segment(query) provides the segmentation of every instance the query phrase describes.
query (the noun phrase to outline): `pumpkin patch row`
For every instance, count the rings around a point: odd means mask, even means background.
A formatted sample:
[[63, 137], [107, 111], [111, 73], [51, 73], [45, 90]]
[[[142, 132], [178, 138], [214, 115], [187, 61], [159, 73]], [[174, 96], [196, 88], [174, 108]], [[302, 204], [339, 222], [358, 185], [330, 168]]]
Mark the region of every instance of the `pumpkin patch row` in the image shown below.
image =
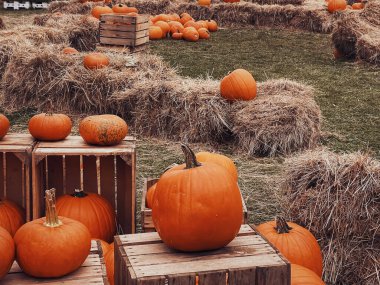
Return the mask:
[[364, 3], [363, 3], [360, 1], [357, 2], [352, 4], [353, 5], [348, 5], [346, 0], [326, 0], [327, 4], [327, 10], [331, 13], [338, 11], [351, 10], [360, 10], [364, 8]]

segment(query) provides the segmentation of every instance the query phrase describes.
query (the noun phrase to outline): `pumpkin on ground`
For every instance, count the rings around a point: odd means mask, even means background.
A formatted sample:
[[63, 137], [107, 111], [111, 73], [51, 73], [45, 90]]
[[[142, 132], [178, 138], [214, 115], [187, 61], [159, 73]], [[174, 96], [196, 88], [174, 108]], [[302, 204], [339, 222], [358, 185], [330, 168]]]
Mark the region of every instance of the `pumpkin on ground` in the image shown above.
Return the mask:
[[153, 199], [157, 184], [156, 182], [155, 184], [150, 187], [147, 191], [146, 198], [146, 205], [148, 208], [152, 208], [153, 203]]
[[80, 122], [79, 127], [79, 132], [82, 137], [86, 143], [96, 145], [115, 145], [120, 143], [124, 139], [128, 132], [128, 126], [125, 121], [121, 118], [115, 115], [107, 114], [99, 115], [89, 116], [85, 118]]
[[155, 26], [157, 26], [161, 28], [163, 35], [162, 37], [166, 37], [167, 33], [169, 33], [170, 29], [170, 27], [168, 23], [163, 21], [157, 21], [156, 23], [155, 21]]
[[15, 258], [15, 247], [14, 242], [12, 237], [9, 233], [8, 231], [1, 227], [0, 228], [0, 280], [8, 273], [12, 265]]
[[347, 4], [346, 0], [330, 0], [328, 1], [328, 5], [327, 7], [329, 12], [332, 13], [336, 11], [341, 11], [346, 9], [347, 5]]
[[97, 52], [92, 52], [94, 53], [90, 53], [84, 56], [83, 63], [85, 68], [90, 69], [98, 69], [103, 68], [108, 66], [110, 62], [109, 58], [105, 54]]
[[80, 222], [88, 228], [93, 239], [100, 239], [108, 242], [112, 241], [116, 232], [115, 213], [111, 204], [103, 197], [95, 193], [86, 193], [81, 190], [77, 190], [71, 195], [65, 195], [58, 198], [56, 207], [58, 215], [66, 217]]
[[180, 21], [180, 17], [177, 13], [173, 13], [169, 15], [170, 20], [173, 21], [179, 22]]
[[80, 52], [74, 48], [70, 47], [65, 47], [64, 49], [63, 47], [62, 53], [65, 54], [77, 54]]
[[237, 183], [238, 177], [238, 172], [236, 167], [234, 163], [231, 159], [226, 156], [220, 154], [207, 152], [200, 152], [196, 154], [196, 158], [199, 162], [204, 163], [204, 162], [209, 163], [215, 163], [225, 168], [230, 174], [234, 179]]
[[164, 33], [163, 33], [162, 29], [158, 26], [150, 26], [149, 29], [149, 39], [152, 40], [157, 40], [163, 38]]
[[16, 204], [13, 202], [9, 200], [3, 199], [0, 198], [0, 227], [1, 227], [8, 231], [12, 237], [13, 237], [19, 228], [25, 223], [24, 214], [23, 210]]
[[309, 269], [299, 265], [295, 264], [291, 264], [291, 285], [325, 285], [325, 284], [317, 274]]
[[198, 28], [199, 38], [202, 39], [209, 39], [210, 37], [210, 31], [209, 33], [208, 29], [204, 28], [200, 28], [199, 30]]
[[8, 119], [5, 115], [1, 114], [0, 115], [0, 139], [2, 139], [7, 133], [9, 129], [10, 125], [10, 123]]
[[34, 116], [29, 120], [28, 127], [30, 134], [35, 138], [39, 140], [46, 141], [56, 141], [65, 139], [71, 132], [72, 125], [72, 121], [66, 114], [41, 113]]
[[197, 21], [197, 23], [199, 23], [202, 27], [207, 29], [208, 31], [208, 26], [207, 21], [201, 20]]
[[220, 87], [221, 96], [228, 100], [251, 100], [255, 98], [257, 93], [257, 89], [256, 82], [252, 75], [247, 71], [243, 69], [237, 69], [222, 79]]
[[211, 20], [207, 21], [206, 21], [208, 28], [209, 31], [212, 32], [216, 32], [218, 30], [218, 26], [216, 22], [217, 21]]
[[103, 14], [108, 14], [113, 13], [113, 11], [110, 7], [106, 6], [96, 6], [92, 9], [91, 14], [92, 16], [98, 19], [100, 19], [100, 16]]
[[177, 40], [181, 40], [183, 38], [183, 34], [181, 33], [175, 32], [177, 33], [173, 33], [172, 35], [172, 39]]
[[172, 167], [161, 176], [156, 187], [152, 209], [152, 215], [155, 228], [165, 244], [172, 248], [183, 251], [198, 251], [218, 249], [226, 245], [233, 240], [239, 231], [242, 218], [242, 204], [240, 192], [236, 182], [224, 167], [214, 163], [199, 163], [193, 151], [187, 145], [181, 145], [185, 156], [185, 164]]
[[211, 0], [198, 0], [198, 5], [203, 6], [210, 6], [211, 4]]
[[16, 249], [16, 259], [21, 268], [25, 273], [34, 277], [43, 278], [51, 278], [60, 277], [70, 273], [78, 269], [86, 259], [90, 251], [91, 245], [91, 236], [86, 226], [79, 222], [65, 217], [58, 217], [55, 206], [55, 189], [45, 191], [46, 203], [46, 217], [29, 222], [23, 225], [17, 232], [14, 238]]
[[110, 285], [114, 285], [114, 243], [112, 243], [108, 252], [104, 257], [106, 268], [107, 276], [110, 283]]
[[363, 9], [364, 8], [364, 4], [362, 3], [356, 3], [352, 4], [352, 9], [357, 10]]
[[184, 25], [189, 21], [191, 21], [194, 19], [187, 13], [183, 13], [182, 15], [181, 13], [180, 20], [181, 24]]
[[184, 24], [184, 28], [190, 27], [194, 27], [197, 30], [203, 27], [201, 23], [193, 21], [194, 20], [191, 20], [189, 21]]
[[183, 39], [186, 39], [184, 40], [194, 42], [198, 41], [199, 37], [199, 34], [197, 30], [193, 27], [185, 27], [182, 33], [183, 35]]
[[314, 236], [306, 229], [294, 223], [287, 223], [283, 217], [277, 217], [275, 221], [265, 223], [258, 226], [257, 230], [270, 242], [292, 263], [303, 266], [315, 272], [318, 276], [322, 276], [322, 254], [318, 243]]

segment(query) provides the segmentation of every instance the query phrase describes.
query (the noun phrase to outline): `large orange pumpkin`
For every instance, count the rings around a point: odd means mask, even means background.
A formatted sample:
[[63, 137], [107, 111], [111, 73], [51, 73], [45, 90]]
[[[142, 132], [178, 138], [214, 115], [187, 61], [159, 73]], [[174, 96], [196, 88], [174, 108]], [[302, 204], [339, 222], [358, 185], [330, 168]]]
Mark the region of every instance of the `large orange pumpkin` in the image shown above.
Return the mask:
[[199, 38], [202, 39], [209, 39], [210, 37], [210, 31], [209, 33], [208, 29], [204, 28], [200, 28], [199, 30], [198, 28]]
[[111, 204], [103, 197], [95, 193], [86, 193], [81, 190], [75, 190], [74, 194], [70, 195], [65, 195], [58, 198], [56, 207], [57, 209], [57, 213], [61, 216], [76, 220], [84, 224], [89, 230], [93, 239], [100, 239], [108, 242], [112, 241], [116, 231], [115, 213]]
[[110, 285], [114, 285], [114, 243], [112, 243], [108, 252], [104, 257], [105, 262], [106, 266], [106, 270], [108, 279], [110, 283]]
[[208, 26], [207, 21], [201, 20], [197, 21], [197, 23], [199, 23], [202, 27], [207, 29], [208, 31]]
[[180, 20], [181, 24], [183, 25], [189, 21], [191, 21], [194, 19], [187, 13], [183, 13], [182, 15], [181, 13]]
[[94, 53], [90, 53], [84, 56], [83, 63], [85, 68], [90, 69], [98, 69], [103, 68], [108, 66], [110, 62], [109, 58], [105, 54], [97, 52], [92, 52]]
[[238, 172], [236, 167], [234, 163], [231, 159], [226, 156], [220, 154], [207, 152], [200, 152], [196, 154], [196, 156], [197, 160], [202, 163], [206, 162], [207, 163], [214, 163], [218, 164], [223, 167], [231, 174], [235, 181], [239, 180], [238, 179]]
[[65, 47], [64, 49], [63, 47], [62, 53], [65, 54], [77, 54], [80, 52], [74, 48], [70, 47]]
[[0, 115], [0, 139], [2, 139], [7, 133], [9, 129], [10, 125], [10, 123], [8, 119], [5, 115], [1, 114]]
[[162, 29], [158, 26], [150, 26], [149, 29], [149, 39], [152, 40], [157, 40], [163, 38], [164, 33], [163, 33]]
[[79, 132], [82, 137], [86, 143], [96, 145], [115, 145], [120, 143], [124, 139], [127, 134], [128, 130], [128, 126], [125, 121], [121, 118], [115, 115], [107, 114], [99, 115], [89, 116], [82, 120], [79, 125]]
[[7, 274], [11, 267], [15, 258], [15, 247], [14, 242], [12, 237], [9, 233], [8, 231], [1, 227], [0, 228], [0, 280]]
[[197, 30], [193, 27], [185, 27], [182, 33], [183, 35], [183, 39], [184, 39], [188, 41], [195, 42], [199, 40], [199, 34]]
[[150, 187], [147, 191], [146, 196], [146, 205], [148, 208], [152, 208], [153, 203], [153, 199], [157, 184], [156, 182], [155, 184]]
[[8, 231], [11, 235], [13, 237], [19, 228], [25, 223], [24, 214], [23, 210], [17, 205], [9, 200], [3, 199], [0, 198], [0, 227], [1, 227]]
[[162, 37], [166, 37], [167, 33], [170, 31], [170, 27], [168, 23], [163, 21], [157, 21], [156, 23], [155, 21], [155, 26], [157, 26], [161, 28], [163, 35]]
[[176, 33], [182, 33], [183, 29], [184, 29], [183, 25], [179, 22], [171, 21], [172, 22], [168, 22], [168, 23], [170, 27], [170, 32], [171, 34]]
[[325, 285], [325, 284], [317, 274], [309, 269], [299, 265], [295, 264], [291, 264], [291, 285]]
[[16, 249], [16, 258], [19, 265], [25, 273], [34, 277], [47, 278], [61, 277], [78, 269], [86, 259], [90, 251], [91, 245], [91, 238], [88, 229], [80, 222], [64, 217], [58, 217], [55, 208], [55, 189], [45, 191], [46, 203], [46, 217], [32, 221], [23, 225], [17, 232], [14, 238]]
[[175, 21], [179, 22], [180, 21], [180, 17], [177, 13], [173, 13], [169, 15], [169, 17], [171, 21]]
[[328, 5], [327, 7], [329, 12], [341, 11], [346, 9], [347, 4], [346, 0], [330, 0], [328, 1]]
[[98, 19], [100, 19], [100, 16], [103, 14], [112, 14], [113, 12], [113, 11], [110, 7], [106, 6], [96, 6], [92, 9], [91, 14], [92, 16]]
[[318, 243], [314, 236], [306, 229], [294, 223], [287, 223], [283, 217], [277, 217], [275, 221], [265, 223], [258, 226], [257, 230], [266, 238], [292, 263], [306, 267], [315, 272], [318, 276], [322, 276], [322, 254]]
[[71, 132], [72, 125], [72, 121], [67, 115], [63, 114], [42, 113], [34, 116], [29, 120], [28, 127], [30, 134], [35, 138], [39, 140], [46, 141], [56, 141], [65, 139]]
[[237, 69], [222, 79], [220, 87], [221, 96], [228, 100], [251, 100], [255, 98], [257, 93], [257, 89], [256, 82], [252, 75], [247, 71], [243, 69]]
[[188, 146], [182, 145], [186, 163], [181, 165], [175, 166], [166, 171], [160, 178], [157, 184], [152, 209], [152, 213], [154, 225], [163, 242], [172, 248], [183, 251], [197, 251], [217, 249], [226, 245], [234, 239], [240, 228], [242, 217], [242, 204], [240, 192], [236, 182], [224, 167], [214, 163], [206, 163], [201, 164], [197, 161], [194, 153]]
[[218, 30], [218, 26], [216, 22], [217, 21], [212, 20], [208, 20], [210, 21], [207, 21], [208, 30], [211, 32], [216, 32]]
[[126, 5], [124, 5], [120, 3], [115, 5], [112, 8], [112, 9], [114, 13], [119, 13], [126, 14], [130, 12], [129, 7]]

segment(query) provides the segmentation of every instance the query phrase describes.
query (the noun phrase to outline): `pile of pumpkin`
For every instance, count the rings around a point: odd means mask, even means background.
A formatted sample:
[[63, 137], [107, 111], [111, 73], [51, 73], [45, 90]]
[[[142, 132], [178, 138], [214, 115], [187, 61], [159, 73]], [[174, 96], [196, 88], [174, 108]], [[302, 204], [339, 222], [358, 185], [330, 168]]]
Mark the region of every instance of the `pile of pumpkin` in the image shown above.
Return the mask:
[[210, 39], [210, 32], [215, 32], [219, 29], [217, 23], [213, 20], [203, 20], [195, 21], [188, 13], [184, 13], [180, 15], [174, 13], [172, 14], [162, 14], [151, 17], [150, 21], [149, 36], [150, 40], [157, 40], [169, 37], [173, 39], [178, 40], [185, 39], [183, 40], [195, 42], [201, 39]]
[[[152, 209], [152, 216], [154, 225], [163, 242], [170, 247], [177, 250], [190, 252], [197, 251], [214, 250], [225, 246], [234, 239], [239, 231], [242, 218], [242, 205], [240, 193], [238, 186], [238, 171], [233, 161], [224, 155], [206, 152], [200, 152], [196, 154], [186, 145], [182, 145], [185, 159], [185, 164], [170, 167], [162, 174], [157, 183], [153, 185], [148, 189], [145, 202], [147, 207]], [[291, 263], [291, 285], [321, 285], [325, 284], [322, 280], [322, 254], [318, 243], [314, 236], [306, 229], [294, 223], [289, 223], [282, 217], [277, 217], [276, 220], [259, 225], [256, 229], [283, 254]]]
[[354, 2], [352, 5], [347, 4], [347, 1], [345, 0], [325, 0], [327, 3], [327, 10], [331, 13], [338, 11], [342, 11], [347, 9], [349, 10], [353, 9], [354, 10], [360, 10], [364, 8], [364, 2], [363, 4], [362, 0], [357, 0], [355, 4]]
[[138, 15], [138, 9], [134, 7], [128, 7], [127, 5], [121, 4], [117, 4], [113, 6], [112, 7], [112, 8], [108, 6], [95, 6], [91, 11], [91, 15], [96, 18], [99, 19], [102, 14], [112, 14], [114, 13], [123, 15], [136, 16]]

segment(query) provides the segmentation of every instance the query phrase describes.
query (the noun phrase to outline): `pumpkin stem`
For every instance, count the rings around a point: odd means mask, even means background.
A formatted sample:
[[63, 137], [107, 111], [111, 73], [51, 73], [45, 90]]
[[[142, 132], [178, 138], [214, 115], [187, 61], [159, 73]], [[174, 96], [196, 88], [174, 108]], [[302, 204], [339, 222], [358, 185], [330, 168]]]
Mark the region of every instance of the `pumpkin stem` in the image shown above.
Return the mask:
[[62, 223], [58, 218], [58, 216], [56, 210], [56, 200], [55, 193], [56, 189], [52, 188], [53, 189], [47, 190], [45, 191], [46, 209], [46, 220], [44, 224], [45, 226], [50, 227], [57, 227], [61, 225], [62, 225]]
[[288, 233], [289, 233], [290, 230], [292, 230], [292, 227], [289, 226], [286, 221], [284, 217], [280, 216], [277, 216], [276, 219], [276, 226], [275, 228], [279, 234]]
[[82, 198], [87, 196], [89, 194], [86, 194], [83, 190], [79, 189], [75, 189], [73, 194], [71, 196], [73, 197]]
[[190, 148], [189, 146], [185, 144], [181, 144], [181, 148], [185, 156], [185, 161], [186, 165], [185, 169], [189, 169], [198, 167], [202, 165], [202, 164], [198, 162], [194, 153]]

